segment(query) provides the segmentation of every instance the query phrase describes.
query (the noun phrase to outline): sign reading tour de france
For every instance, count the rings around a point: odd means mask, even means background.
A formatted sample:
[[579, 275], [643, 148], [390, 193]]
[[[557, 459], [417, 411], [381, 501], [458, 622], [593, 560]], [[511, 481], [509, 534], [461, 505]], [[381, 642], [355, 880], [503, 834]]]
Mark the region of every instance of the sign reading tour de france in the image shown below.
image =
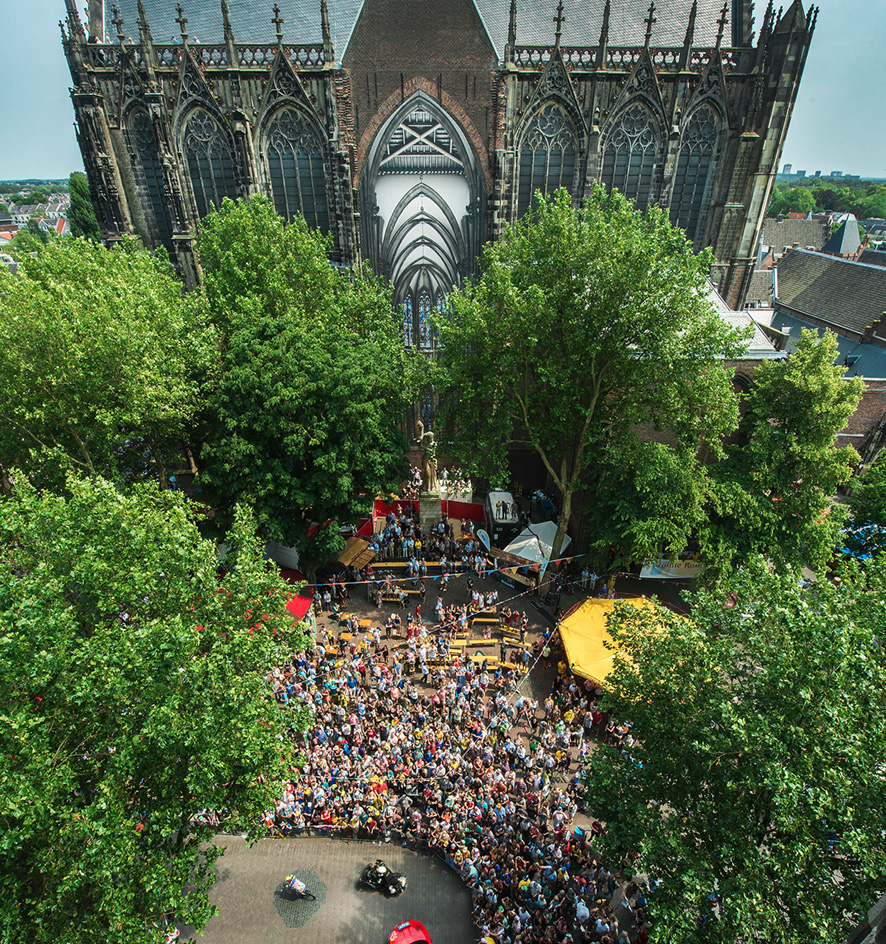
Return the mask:
[[703, 569], [703, 565], [700, 561], [692, 559], [674, 561], [664, 558], [648, 563], [641, 569], [640, 577], [652, 579], [688, 579], [698, 577]]

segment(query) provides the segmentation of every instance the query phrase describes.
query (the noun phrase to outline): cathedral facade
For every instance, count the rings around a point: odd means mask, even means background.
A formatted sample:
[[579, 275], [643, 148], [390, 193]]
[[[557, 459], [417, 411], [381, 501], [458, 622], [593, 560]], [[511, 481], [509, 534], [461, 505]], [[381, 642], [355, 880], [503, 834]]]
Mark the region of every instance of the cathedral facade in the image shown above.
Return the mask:
[[567, 187], [577, 203], [594, 180], [620, 190], [640, 208], [661, 205], [699, 249], [710, 245], [716, 257], [713, 282], [732, 307], [741, 307], [754, 268], [756, 247], [817, 16], [796, 0], [785, 13], [768, 9], [755, 37], [751, 0], [590, 0], [457, 0], [321, 0], [313, 17], [296, 0], [182, 0], [121, 0], [112, 8], [91, 0], [85, 24], [72, 0], [66, 0], [68, 16], [61, 33], [70, 69], [77, 133], [103, 237], [108, 243], [135, 233], [150, 247], [165, 245], [187, 283], [200, 279], [192, 245], [199, 219], [223, 199], [265, 194], [287, 219], [298, 213], [332, 237], [332, 261], [345, 267], [367, 263], [390, 282], [404, 315], [404, 343], [427, 350], [434, 346], [428, 316], [453, 286], [475, 273], [480, 249], [531, 206], [536, 193]]

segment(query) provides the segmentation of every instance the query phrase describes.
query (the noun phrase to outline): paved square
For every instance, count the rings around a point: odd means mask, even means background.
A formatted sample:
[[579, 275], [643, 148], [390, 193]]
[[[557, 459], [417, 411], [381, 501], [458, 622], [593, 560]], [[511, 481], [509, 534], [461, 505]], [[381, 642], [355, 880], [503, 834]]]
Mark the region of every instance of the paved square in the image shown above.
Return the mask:
[[[215, 840], [227, 849], [217, 865], [217, 880], [211, 896], [221, 913], [210, 921], [203, 939], [206, 944], [384, 944], [393, 928], [404, 919], [420, 920], [428, 930], [434, 944], [470, 944], [479, 937], [470, 920], [470, 893], [456, 874], [440, 859], [420, 855], [398, 845], [316, 838], [264, 839], [249, 849], [240, 837], [220, 836]], [[299, 928], [288, 928], [275, 902], [274, 892], [285, 875], [295, 872], [324, 902]], [[358, 880], [364, 866], [381, 857], [392, 869], [407, 876], [408, 888], [399, 898], [386, 899], [379, 893], [358, 888]], [[314, 876], [326, 888], [312, 888], [311, 881]]]

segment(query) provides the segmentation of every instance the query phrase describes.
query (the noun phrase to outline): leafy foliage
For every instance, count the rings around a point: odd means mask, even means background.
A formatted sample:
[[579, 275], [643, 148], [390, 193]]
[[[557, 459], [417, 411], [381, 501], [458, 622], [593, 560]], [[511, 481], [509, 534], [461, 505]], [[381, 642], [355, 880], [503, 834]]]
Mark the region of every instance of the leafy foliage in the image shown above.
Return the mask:
[[17, 232], [8, 246], [8, 253], [16, 259], [20, 261], [27, 257], [41, 252], [50, 242], [54, 241], [57, 237], [54, 231], [48, 231], [40, 228], [38, 221], [32, 219]]
[[859, 483], [854, 486], [849, 502], [853, 519], [859, 524], [868, 523], [886, 527], [886, 452], [882, 452], [876, 460], [863, 475]]
[[0, 502], [0, 824], [0, 937], [6, 941], [131, 944], [162, 940], [162, 916], [170, 914], [201, 929], [214, 911], [208, 895], [220, 850], [209, 843], [215, 828], [194, 820], [200, 809], [221, 811], [229, 827], [258, 835], [257, 816], [280, 790], [276, 772], [294, 759], [285, 729], [306, 719], [277, 710], [264, 673], [302, 641], [285, 606], [287, 587], [264, 559], [249, 515], [237, 513], [224, 577], [219, 581], [215, 545], [202, 539], [180, 495], [141, 484], [122, 494], [103, 480], [71, 479], [67, 499], [36, 491], [18, 480], [15, 496]]
[[91, 199], [88, 181], [84, 173], [75, 171], [71, 173], [69, 180], [70, 203], [68, 208], [67, 219], [74, 237], [82, 236], [97, 240], [100, 235], [99, 227]]
[[886, 573], [882, 563], [865, 574], [855, 570], [838, 589], [825, 582], [804, 593], [790, 577], [771, 573], [759, 562], [732, 578], [732, 608], [724, 608], [722, 595], [700, 593], [689, 622], [668, 612], [618, 608], [608, 624], [618, 650], [606, 703], [619, 717], [631, 719], [634, 744], [622, 750], [605, 745], [592, 756], [587, 776], [587, 796], [591, 811], [608, 822], [600, 849], [609, 861], [630, 855], [634, 872], [648, 872], [655, 885], [649, 901], [657, 941], [797, 943], [842, 941], [852, 925], [869, 908], [886, 881], [886, 855], [882, 843], [886, 790], [882, 767], [886, 730], [884, 699], [886, 670], [881, 641]]
[[[617, 192], [595, 187], [580, 210], [564, 190], [545, 200], [485, 250], [480, 280], [451, 295], [448, 316], [439, 323], [444, 346], [440, 365], [441, 409], [447, 431], [463, 461], [491, 477], [499, 476], [513, 441], [537, 451], [563, 499], [555, 553], [556, 557], [577, 489], [593, 483], [594, 540], [606, 546], [615, 539], [628, 559], [644, 559], [667, 548], [678, 552], [697, 523], [699, 498], [670, 500], [665, 488], [677, 478], [695, 490], [704, 473], [694, 454], [702, 436], [716, 453], [723, 434], [737, 423], [736, 401], [720, 356], [739, 352], [739, 339], [718, 317], [705, 293], [710, 254], [695, 255], [683, 232], [671, 226], [665, 213], [653, 208], [644, 218]], [[668, 471], [664, 476], [644, 475], [650, 464]], [[643, 443], [656, 431], [661, 443]]]
[[[326, 258], [328, 240], [299, 218], [288, 226], [265, 198], [245, 202], [228, 202], [204, 220], [198, 248], [213, 319], [223, 335], [224, 353], [220, 383], [207, 416], [207, 431], [202, 453], [203, 481], [223, 518], [238, 501], [249, 501], [270, 538], [298, 546], [307, 569], [330, 558], [342, 545], [337, 526], [365, 510], [376, 493], [394, 486], [403, 466], [405, 441], [397, 427], [408, 401], [411, 379], [389, 293], [370, 277], [335, 271]], [[308, 538], [312, 524], [331, 522]]]
[[165, 485], [167, 455], [173, 450], [179, 455], [192, 418], [201, 405], [205, 384], [213, 377], [216, 333], [208, 323], [198, 296], [184, 295], [170, 265], [164, 259], [139, 249], [134, 239], [109, 250], [86, 239], [52, 240], [38, 256], [25, 256], [17, 277], [0, 270], [0, 462], [7, 469], [15, 464], [46, 483], [61, 484], [65, 468], [103, 475], [153, 476]]
[[816, 178], [807, 178], [808, 183], [781, 182], [773, 188], [767, 215], [771, 217], [790, 212], [851, 212], [859, 219], [886, 218], [886, 184], [861, 181], [847, 181], [840, 183], [831, 180], [823, 182]]
[[844, 508], [830, 504], [838, 486], [847, 482], [859, 457], [852, 447], [834, 448], [836, 437], [856, 408], [864, 389], [863, 378], [844, 379], [845, 368], [833, 365], [837, 352], [836, 337], [829, 332], [820, 337], [815, 331], [804, 331], [794, 353], [785, 361], [768, 361], [758, 368], [746, 400], [747, 408], [738, 441], [727, 448], [725, 457], [711, 468], [710, 517], [700, 537], [703, 554], [713, 572], [724, 572], [760, 553], [780, 567], [825, 566], [837, 542], [845, 516]]

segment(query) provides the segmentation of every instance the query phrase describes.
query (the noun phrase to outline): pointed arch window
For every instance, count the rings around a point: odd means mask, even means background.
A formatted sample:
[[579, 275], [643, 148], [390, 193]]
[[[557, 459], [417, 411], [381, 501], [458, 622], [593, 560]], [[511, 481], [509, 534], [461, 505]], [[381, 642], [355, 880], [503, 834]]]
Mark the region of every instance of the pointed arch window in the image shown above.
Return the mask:
[[403, 323], [403, 339], [405, 347], [414, 347], [413, 304], [412, 294], [408, 293], [405, 298], [402, 305]]
[[694, 113], [684, 133], [674, 181], [670, 207], [671, 222], [685, 230], [688, 237], [694, 242], [704, 229], [704, 216], [713, 176], [719, 131], [719, 121], [714, 109], [709, 106], [703, 106]]
[[423, 350], [429, 350], [433, 348], [433, 331], [430, 320], [432, 305], [431, 294], [426, 290], [422, 290], [419, 295], [418, 300], [418, 327], [419, 347]]
[[625, 111], [607, 137], [603, 154], [602, 183], [609, 189], [618, 189], [624, 196], [633, 201], [638, 210], [645, 211], [650, 201], [660, 147], [657, 124], [651, 111], [642, 103], [636, 103]]
[[290, 222], [296, 214], [301, 214], [311, 227], [320, 229], [326, 234], [330, 229], [322, 146], [318, 135], [308, 121], [294, 109], [286, 108], [276, 114], [268, 129], [266, 151], [273, 200], [276, 210]]
[[225, 197], [236, 199], [237, 191], [235, 168], [230, 143], [217, 120], [202, 109], [196, 109], [187, 124], [184, 140], [184, 147], [190, 178], [199, 216], [204, 216], [214, 207], [218, 208]]
[[561, 108], [549, 102], [530, 121], [523, 137], [520, 153], [518, 188], [517, 215], [522, 216], [530, 207], [535, 205], [535, 192], [540, 191], [546, 196], [563, 186], [572, 194], [577, 152], [575, 132], [571, 122]]
[[153, 123], [149, 115], [144, 110], [136, 110], [128, 121], [128, 139], [130, 151], [133, 156], [133, 166], [140, 177], [148, 198], [146, 206], [146, 222], [151, 236], [171, 251], [173, 227], [165, 195], [166, 180]]

